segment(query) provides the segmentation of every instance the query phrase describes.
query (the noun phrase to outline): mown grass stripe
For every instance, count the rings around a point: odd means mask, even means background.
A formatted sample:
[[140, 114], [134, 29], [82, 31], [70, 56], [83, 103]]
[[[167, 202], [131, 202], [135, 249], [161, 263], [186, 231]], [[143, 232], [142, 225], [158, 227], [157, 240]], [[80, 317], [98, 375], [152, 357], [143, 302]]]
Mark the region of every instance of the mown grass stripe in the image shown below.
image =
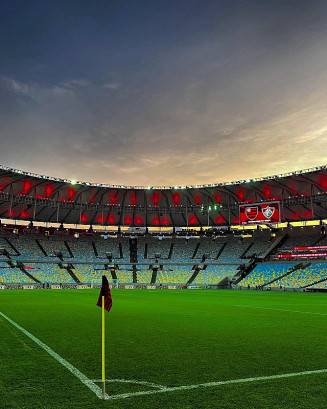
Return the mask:
[[[94, 393], [101, 399], [102, 395], [101, 387], [100, 389], [95, 383], [88, 378], [75, 367], [45, 344], [36, 337], [22, 327], [3, 313], [0, 311], [0, 316], [2, 317], [32, 340], [39, 346], [66, 368], [75, 376]], [[109, 395], [106, 395], [107, 400], [108, 399]]]

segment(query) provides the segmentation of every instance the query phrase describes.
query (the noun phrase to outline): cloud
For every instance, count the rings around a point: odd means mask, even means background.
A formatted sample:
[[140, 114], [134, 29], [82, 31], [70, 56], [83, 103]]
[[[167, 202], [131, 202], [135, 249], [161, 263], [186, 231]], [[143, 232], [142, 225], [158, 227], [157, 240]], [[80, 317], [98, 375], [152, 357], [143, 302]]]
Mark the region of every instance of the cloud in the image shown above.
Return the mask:
[[108, 82], [110, 83], [106, 83], [101, 86], [104, 88], [106, 88], [111, 90], [115, 90], [119, 88], [120, 88], [121, 84], [120, 84], [117, 82]]
[[[222, 42], [217, 36], [200, 38], [188, 43], [177, 43], [163, 49], [138, 65], [126, 66], [115, 72], [109, 71], [98, 78], [85, 78], [79, 76], [46, 83], [19, 80], [15, 77], [0, 78], [0, 138], [2, 143], [0, 162], [9, 166], [65, 178], [117, 184], [154, 185], [188, 185], [233, 180], [263, 176], [327, 163], [327, 98], [325, 94], [327, 56], [324, 32], [291, 42], [291, 47], [285, 42], [275, 45], [262, 26], [258, 33], [253, 25], [245, 33], [241, 26], [235, 33], [230, 27], [229, 34]], [[255, 45], [240, 42], [242, 35], [255, 41]]]

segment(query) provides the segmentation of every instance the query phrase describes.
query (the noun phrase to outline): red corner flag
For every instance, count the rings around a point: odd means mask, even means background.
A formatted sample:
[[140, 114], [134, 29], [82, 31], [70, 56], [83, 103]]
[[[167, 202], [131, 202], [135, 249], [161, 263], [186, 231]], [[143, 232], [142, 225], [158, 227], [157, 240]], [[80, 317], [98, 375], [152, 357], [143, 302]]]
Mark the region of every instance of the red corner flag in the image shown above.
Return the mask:
[[112, 306], [112, 298], [110, 289], [108, 281], [106, 276], [104, 274], [102, 277], [102, 285], [99, 297], [97, 304], [97, 306], [102, 307], [102, 296], [104, 296], [104, 306], [105, 310], [109, 312]]

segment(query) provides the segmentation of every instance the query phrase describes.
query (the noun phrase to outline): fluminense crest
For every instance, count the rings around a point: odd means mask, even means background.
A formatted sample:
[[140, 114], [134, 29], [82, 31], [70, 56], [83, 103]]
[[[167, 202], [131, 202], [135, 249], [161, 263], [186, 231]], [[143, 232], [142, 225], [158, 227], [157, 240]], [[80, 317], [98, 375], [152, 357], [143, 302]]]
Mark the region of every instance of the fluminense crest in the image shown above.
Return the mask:
[[270, 219], [273, 215], [275, 211], [275, 208], [268, 205], [264, 208], [262, 208], [262, 212], [264, 216], [268, 219]]

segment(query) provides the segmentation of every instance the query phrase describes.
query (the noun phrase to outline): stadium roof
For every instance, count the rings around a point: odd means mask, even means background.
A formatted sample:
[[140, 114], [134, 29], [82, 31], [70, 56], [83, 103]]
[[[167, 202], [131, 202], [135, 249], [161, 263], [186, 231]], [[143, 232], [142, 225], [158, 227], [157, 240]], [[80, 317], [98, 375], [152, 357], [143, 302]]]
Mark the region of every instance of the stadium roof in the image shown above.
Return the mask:
[[189, 186], [127, 186], [99, 184], [55, 178], [0, 166], [0, 218], [74, 224], [163, 227], [170, 226], [218, 226], [239, 224], [239, 205], [243, 204], [280, 201], [281, 219], [286, 222], [319, 219], [327, 218], [326, 200], [327, 196], [327, 166], [323, 166], [277, 175], [223, 183]]

